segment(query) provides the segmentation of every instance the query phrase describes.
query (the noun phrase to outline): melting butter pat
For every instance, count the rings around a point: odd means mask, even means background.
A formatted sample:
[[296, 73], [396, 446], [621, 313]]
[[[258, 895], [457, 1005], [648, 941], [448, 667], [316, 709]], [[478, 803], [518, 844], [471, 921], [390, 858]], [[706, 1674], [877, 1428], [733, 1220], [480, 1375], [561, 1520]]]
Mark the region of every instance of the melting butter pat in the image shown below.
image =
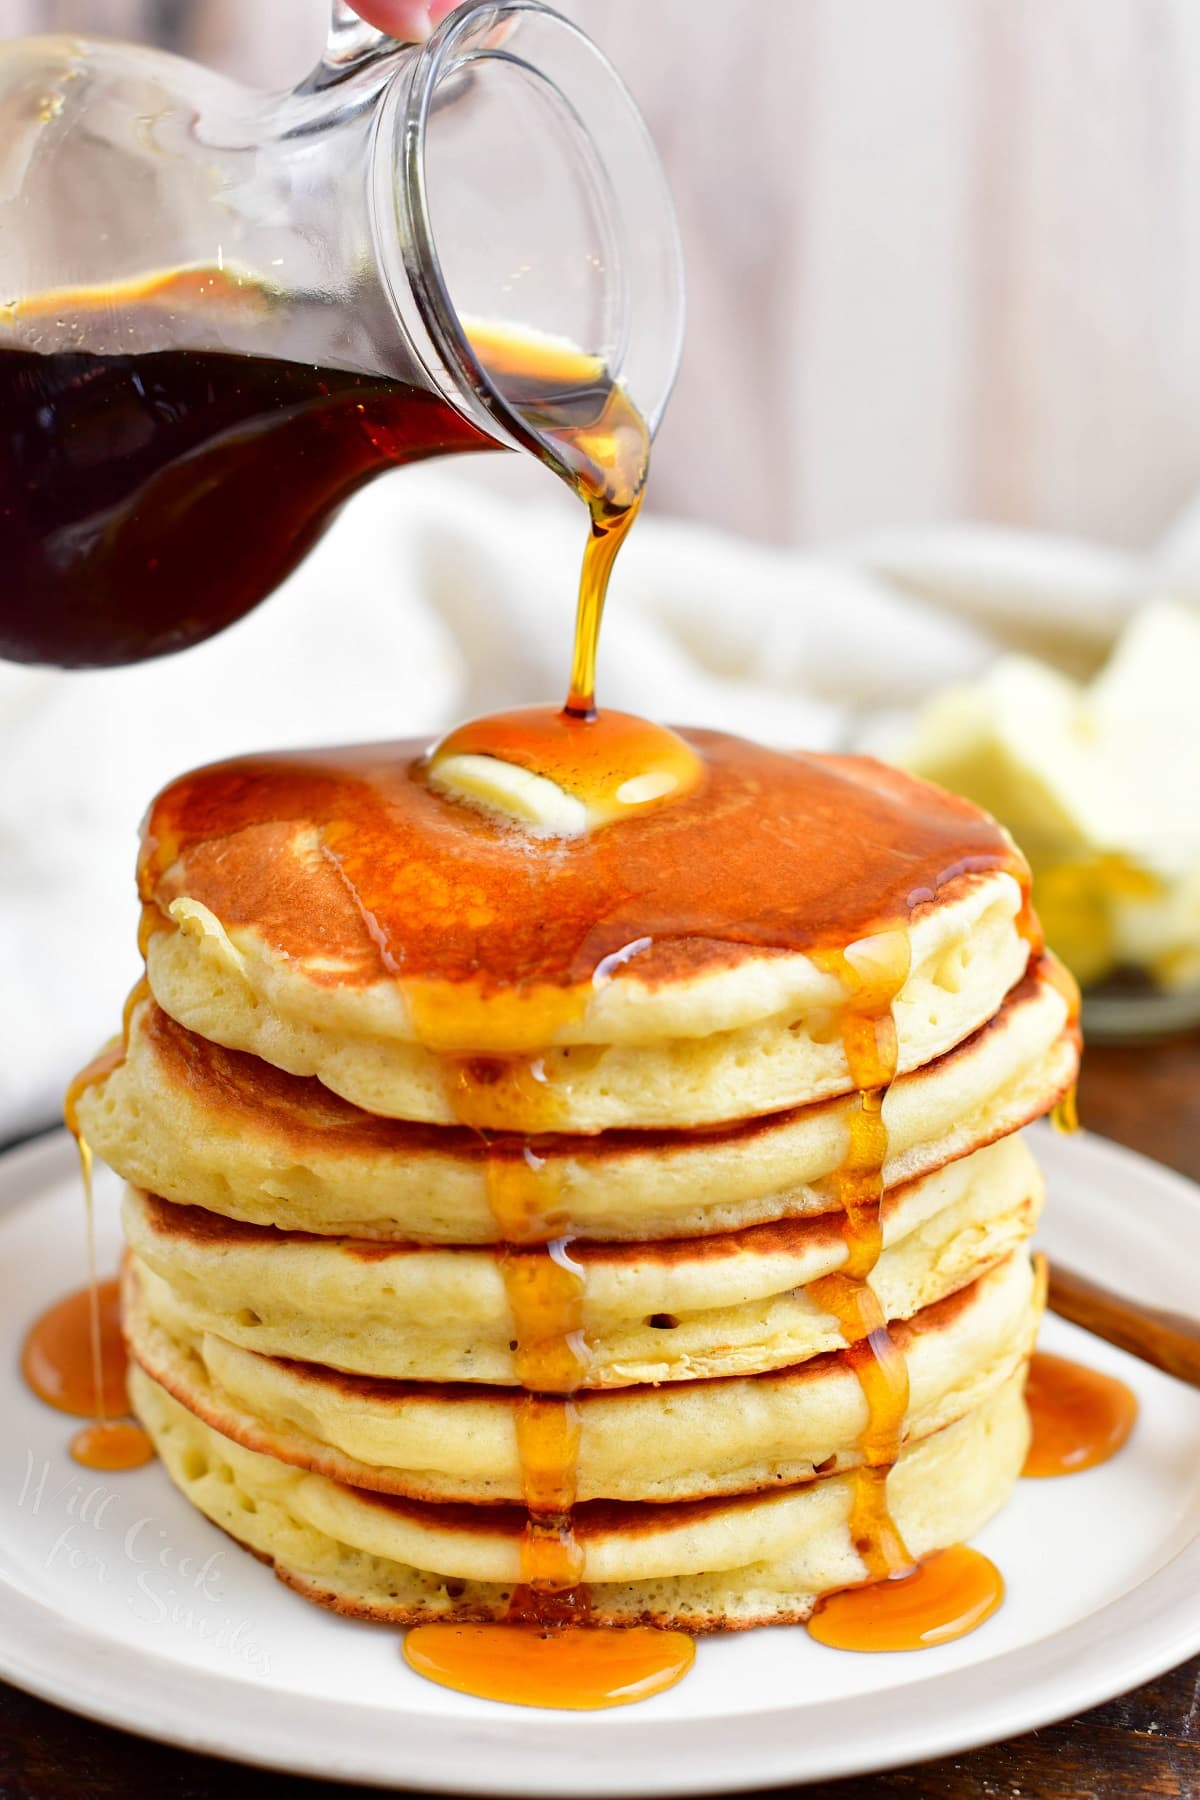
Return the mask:
[[570, 838], [691, 793], [705, 778], [700, 754], [676, 731], [615, 710], [579, 716], [553, 707], [533, 707], [472, 721], [457, 728], [431, 750], [427, 766], [430, 785], [448, 798], [482, 809], [537, 836]]
[[431, 763], [429, 784], [449, 797], [480, 808], [528, 828], [540, 835], [571, 837], [582, 835], [593, 823], [588, 806], [547, 777], [495, 757], [479, 754], [462, 753], [448, 755]]

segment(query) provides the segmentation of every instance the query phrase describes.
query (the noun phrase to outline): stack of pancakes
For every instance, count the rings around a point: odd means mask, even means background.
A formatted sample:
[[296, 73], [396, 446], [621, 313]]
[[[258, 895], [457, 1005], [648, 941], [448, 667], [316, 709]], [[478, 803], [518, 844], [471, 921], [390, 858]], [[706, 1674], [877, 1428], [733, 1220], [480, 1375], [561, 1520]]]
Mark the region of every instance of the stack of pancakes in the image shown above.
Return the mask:
[[308, 1596], [350, 1614], [398, 1621], [506, 1618], [548, 1593], [598, 1622], [725, 1628], [807, 1618], [820, 1594], [874, 1577], [970, 1535], [1004, 1502], [1029, 1439], [1022, 1387], [1043, 1298], [1027, 1245], [1042, 1201], [1041, 1177], [1018, 1131], [1070, 1090], [1079, 1049], [1069, 984], [1036, 944], [1023, 865], [998, 827], [972, 806], [866, 760], [783, 755], [715, 734], [691, 733], [706, 775], [693, 795], [572, 841], [540, 839], [434, 791], [418, 746], [238, 761], [183, 778], [150, 811], [140, 867], [146, 981], [131, 1000], [123, 1045], [94, 1068], [77, 1105], [85, 1138], [127, 1182], [125, 1300], [133, 1401], [172, 1478], [198, 1507]]

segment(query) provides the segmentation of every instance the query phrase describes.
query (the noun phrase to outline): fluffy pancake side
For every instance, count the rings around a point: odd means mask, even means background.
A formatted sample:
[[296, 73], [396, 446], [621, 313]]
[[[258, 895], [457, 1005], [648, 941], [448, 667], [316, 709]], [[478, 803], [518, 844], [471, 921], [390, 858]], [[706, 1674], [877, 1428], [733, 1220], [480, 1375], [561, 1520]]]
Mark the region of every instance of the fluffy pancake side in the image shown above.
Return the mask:
[[[847, 1154], [852, 1100], [829, 1101], [746, 1124], [700, 1132], [606, 1133], [594, 1138], [487, 1139], [468, 1129], [418, 1126], [372, 1117], [307, 1081], [188, 1033], [149, 1002], [133, 1009], [127, 1059], [79, 1098], [80, 1123], [97, 1154], [135, 1186], [244, 1221], [361, 1238], [471, 1244], [495, 1241], [501, 1233], [488, 1199], [492, 1183], [515, 1163], [542, 1234], [640, 1240], [732, 1230], [768, 1220], [832, 1212], [838, 1204], [831, 1178]], [[1043, 961], [1012, 992], [995, 1018], [945, 1057], [894, 1082], [883, 1107], [890, 1140], [884, 1180], [897, 1186], [1018, 1128], [1050, 1108], [1075, 1079], [1079, 1038], [1051, 966]]]
[[[543, 1043], [528, 1052], [446, 1051], [286, 1013], [248, 979], [245, 961], [215, 920], [194, 902], [178, 902], [174, 929], [156, 931], [147, 942], [146, 969], [155, 999], [173, 1018], [208, 1040], [250, 1053], [296, 1076], [315, 1076], [332, 1092], [378, 1116], [503, 1131], [577, 1131], [698, 1126], [740, 1120], [850, 1092], [854, 1087], [837, 1021], [846, 989], [813, 966], [815, 997], [804, 1012], [786, 1004], [744, 1026], [641, 1041]], [[964, 896], [910, 927], [912, 966], [895, 1003], [899, 1072], [910, 1072], [943, 1055], [989, 1020], [1027, 967], [1028, 947], [1017, 929], [1021, 890], [1008, 874], [977, 878]]]
[[[243, 1446], [353, 1486], [430, 1500], [520, 1501], [523, 1490], [517, 1426], [521, 1390], [381, 1381], [347, 1375], [313, 1364], [271, 1358], [159, 1317], [132, 1261], [125, 1274], [125, 1327], [134, 1360], [191, 1412]], [[580, 1429], [575, 1475], [578, 1497], [664, 1502], [759, 1490], [858, 1466], [867, 1407], [850, 1358], [840, 1351], [773, 1374], [711, 1380], [668, 1389], [653, 1387], [584, 1393], [576, 1400]], [[892, 1329], [893, 1339], [907, 1357], [910, 1389], [904, 1437], [912, 1443], [954, 1422], [1004, 1384], [1031, 1351], [1041, 1309], [1041, 1289], [1026, 1252], [1018, 1251], [969, 1286]]]
[[[414, 1510], [419, 1504], [370, 1495], [247, 1450], [203, 1423], [136, 1366], [129, 1382], [133, 1403], [174, 1481], [198, 1509], [269, 1563], [280, 1577], [312, 1599], [349, 1615], [408, 1624], [427, 1619], [503, 1618], [519, 1571], [520, 1511], [499, 1526], [496, 1508], [473, 1509], [493, 1522], [488, 1530], [451, 1516], [471, 1509], [436, 1507], [433, 1520]], [[649, 1623], [701, 1631], [805, 1620], [820, 1593], [861, 1581], [866, 1572], [849, 1533], [852, 1477], [836, 1475], [762, 1498], [696, 1503], [696, 1508], [612, 1508], [579, 1520], [595, 1623]], [[1021, 1369], [988, 1401], [901, 1455], [889, 1483], [889, 1501], [904, 1539], [916, 1557], [971, 1536], [1005, 1503], [1024, 1460], [1030, 1437]]]
[[[156, 1312], [195, 1332], [209, 1332], [248, 1349], [391, 1379], [512, 1384], [519, 1381], [507, 1258], [490, 1250], [364, 1248], [355, 1243], [231, 1224], [127, 1190], [122, 1222]], [[580, 1386], [601, 1387], [696, 1379], [781, 1367], [843, 1344], [842, 1327], [805, 1289], [847, 1259], [843, 1234], [817, 1220], [753, 1229], [737, 1238], [653, 1246], [640, 1257], [636, 1247], [580, 1246], [575, 1259], [583, 1272], [581, 1327], [588, 1348]], [[1042, 1202], [1042, 1177], [1021, 1142], [1008, 1139], [900, 1191], [885, 1223], [885, 1246], [870, 1280], [887, 1319], [903, 1319], [971, 1282], [1032, 1234]]]

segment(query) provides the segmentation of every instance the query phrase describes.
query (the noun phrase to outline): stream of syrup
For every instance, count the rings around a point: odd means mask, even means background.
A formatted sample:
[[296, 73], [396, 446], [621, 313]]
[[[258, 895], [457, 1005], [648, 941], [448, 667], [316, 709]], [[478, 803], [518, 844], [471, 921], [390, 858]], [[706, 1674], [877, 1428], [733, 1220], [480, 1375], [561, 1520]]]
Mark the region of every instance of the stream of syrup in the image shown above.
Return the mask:
[[881, 1210], [888, 1139], [882, 1107], [897, 1070], [898, 1044], [893, 1005], [910, 974], [910, 941], [901, 928], [847, 949], [815, 954], [817, 964], [838, 977], [845, 995], [841, 1012], [841, 1034], [848, 1070], [858, 1096], [850, 1120], [848, 1149], [834, 1180], [848, 1253], [843, 1268], [808, 1285], [808, 1296], [837, 1320], [867, 1404], [867, 1420], [859, 1444], [861, 1463], [854, 1472], [850, 1533], [871, 1582], [909, 1573], [914, 1565], [887, 1507], [887, 1477], [900, 1451], [909, 1396], [907, 1362], [892, 1338], [870, 1280], [882, 1250]]
[[472, 346], [497, 389], [549, 449], [547, 456], [583, 500], [590, 517], [590, 533], [583, 560], [566, 713], [578, 719], [590, 719], [595, 713], [596, 659], [600, 628], [612, 567], [642, 505], [649, 466], [650, 436], [645, 420], [623, 389], [612, 380], [602, 362], [548, 341], [530, 342], [474, 326], [470, 332]]
[[[407, 1663], [426, 1678], [479, 1697], [526, 1705], [583, 1710], [627, 1704], [663, 1690], [681, 1679], [694, 1658], [694, 1642], [684, 1634], [643, 1628], [612, 1632], [590, 1624], [591, 1600], [585, 1577], [585, 1554], [574, 1529], [580, 1422], [575, 1396], [587, 1379], [591, 1361], [585, 1318], [585, 1268], [572, 1256], [570, 1238], [554, 1238], [553, 1199], [528, 1142], [523, 1158], [488, 1159], [487, 1196], [502, 1244], [501, 1263], [512, 1318], [515, 1372], [524, 1392], [514, 1419], [526, 1517], [520, 1548], [520, 1574], [503, 1622], [471, 1625], [431, 1623], [408, 1632], [403, 1649]], [[472, 1116], [470, 1064], [456, 1064], [453, 1088], [462, 1117]], [[537, 1118], [526, 1110], [527, 1129]]]
[[[569, 1238], [546, 1239], [553, 1226], [528, 1148], [526, 1158], [488, 1162], [488, 1201], [504, 1245], [501, 1262], [513, 1323], [515, 1369], [524, 1392], [514, 1414], [526, 1520], [520, 1546], [520, 1575], [503, 1622], [468, 1625], [434, 1622], [409, 1631], [403, 1651], [410, 1668], [437, 1683], [484, 1698], [532, 1706], [587, 1710], [627, 1704], [659, 1692], [681, 1679], [694, 1658], [694, 1642], [686, 1634], [639, 1627], [617, 1631], [592, 1626], [583, 1548], [574, 1530], [580, 1421], [575, 1395], [586, 1381], [592, 1357], [586, 1336], [584, 1267], [572, 1257]], [[469, 1080], [460, 1069], [454, 1090], [462, 1097], [469, 1092]]]
[[120, 1326], [119, 1283], [99, 1280], [96, 1260], [93, 1173], [93, 1154], [79, 1124], [78, 1103], [84, 1091], [106, 1078], [123, 1059], [133, 1009], [150, 992], [144, 978], [135, 987], [125, 1003], [122, 1033], [73, 1079], [64, 1098], [64, 1120], [77, 1145], [84, 1198], [88, 1285], [47, 1309], [28, 1330], [22, 1350], [22, 1373], [34, 1393], [57, 1409], [90, 1421], [72, 1437], [68, 1450], [75, 1461], [93, 1471], [115, 1472], [137, 1468], [153, 1458], [153, 1444], [141, 1426], [130, 1418], [126, 1382], [127, 1354]]
[[915, 1650], [946, 1642], [976, 1629], [1003, 1601], [1003, 1579], [985, 1555], [958, 1545], [918, 1563], [908, 1549], [888, 1507], [888, 1478], [902, 1447], [910, 1391], [906, 1358], [891, 1334], [870, 1280], [882, 1250], [881, 1211], [888, 1140], [883, 1108], [899, 1064], [894, 1005], [910, 974], [911, 948], [907, 931], [899, 928], [840, 950], [819, 952], [813, 960], [840, 980], [845, 996], [841, 1012], [842, 1045], [857, 1098], [850, 1124], [849, 1146], [835, 1180], [847, 1250], [843, 1268], [808, 1285], [809, 1297], [837, 1320], [866, 1402], [866, 1422], [859, 1440], [859, 1464], [852, 1473], [850, 1538], [866, 1572], [864, 1583], [823, 1596], [808, 1623], [809, 1635], [828, 1647], [859, 1651]]

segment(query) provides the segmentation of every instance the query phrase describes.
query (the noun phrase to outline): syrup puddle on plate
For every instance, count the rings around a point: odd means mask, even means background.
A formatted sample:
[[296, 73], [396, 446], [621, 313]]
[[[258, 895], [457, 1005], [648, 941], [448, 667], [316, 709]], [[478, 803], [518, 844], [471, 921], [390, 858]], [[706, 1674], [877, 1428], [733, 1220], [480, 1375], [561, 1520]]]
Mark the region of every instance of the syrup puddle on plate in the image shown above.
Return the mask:
[[130, 1419], [125, 1377], [126, 1353], [120, 1326], [118, 1281], [94, 1281], [55, 1303], [35, 1320], [24, 1341], [21, 1359], [22, 1375], [33, 1394], [62, 1413], [89, 1421], [70, 1441], [70, 1455], [81, 1465], [94, 1471], [119, 1472], [142, 1466], [154, 1457], [153, 1445], [142, 1427]]
[[578, 1625], [545, 1628], [536, 1624], [493, 1623], [456, 1625], [435, 1623], [411, 1628], [403, 1646], [408, 1667], [434, 1683], [472, 1696], [525, 1706], [572, 1710], [605, 1709], [644, 1700], [675, 1685], [692, 1668], [696, 1642], [684, 1633], [645, 1627], [623, 1629]]
[[1106, 1462], [1124, 1446], [1134, 1426], [1139, 1408], [1136, 1396], [1124, 1382], [1066, 1358], [1037, 1351], [1032, 1358], [1026, 1392], [1033, 1431], [1030, 1449], [1022, 1474], [1030, 1478], [1047, 1478], [1080, 1473]]
[[950, 1642], [975, 1630], [999, 1608], [1006, 1593], [1003, 1578], [989, 1558], [967, 1545], [957, 1545], [930, 1555], [908, 1574], [839, 1591], [821, 1598], [808, 1625], [809, 1635], [827, 1647], [860, 1652], [915, 1651]]

